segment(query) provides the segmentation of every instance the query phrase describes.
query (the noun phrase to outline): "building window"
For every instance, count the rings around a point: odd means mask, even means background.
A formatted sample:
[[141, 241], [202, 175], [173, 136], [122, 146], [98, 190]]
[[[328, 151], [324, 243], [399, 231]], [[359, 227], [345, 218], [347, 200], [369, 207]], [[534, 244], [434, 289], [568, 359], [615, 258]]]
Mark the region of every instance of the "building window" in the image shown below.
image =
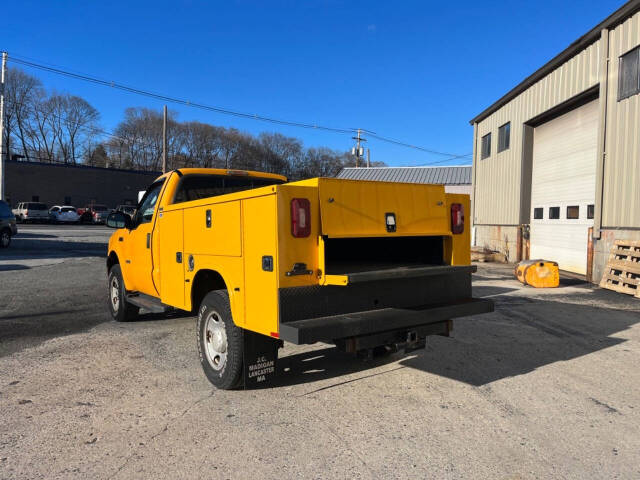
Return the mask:
[[534, 219], [543, 219], [543, 210], [545, 210], [541, 207], [537, 208], [534, 208]]
[[587, 219], [593, 219], [594, 217], [594, 206], [593, 204], [589, 204], [587, 207]]
[[498, 153], [503, 151], [509, 149], [510, 145], [510, 122], [509, 122], [499, 127], [498, 133], [499, 135], [498, 142]]
[[569, 219], [578, 219], [579, 217], [579, 206], [567, 206], [566, 214], [566, 218]]
[[640, 92], [640, 47], [638, 47], [633, 50], [620, 57], [619, 64], [619, 77], [618, 100], [622, 100]]
[[491, 133], [488, 133], [488, 134], [482, 137], [481, 152], [481, 159], [483, 159], [488, 158], [491, 154]]
[[560, 207], [550, 207], [549, 210], [549, 219], [559, 219], [560, 217]]

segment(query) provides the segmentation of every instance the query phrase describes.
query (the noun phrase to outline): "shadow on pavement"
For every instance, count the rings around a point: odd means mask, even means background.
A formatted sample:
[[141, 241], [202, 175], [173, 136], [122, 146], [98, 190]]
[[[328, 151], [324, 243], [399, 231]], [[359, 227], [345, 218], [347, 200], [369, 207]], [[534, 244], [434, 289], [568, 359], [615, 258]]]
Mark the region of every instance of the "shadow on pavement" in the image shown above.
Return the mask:
[[488, 297], [507, 293], [519, 290], [519, 288], [506, 287], [490, 286], [485, 286], [473, 285], [472, 290], [474, 297]]
[[0, 357], [6, 356], [26, 348], [31, 348], [50, 338], [86, 331], [91, 328], [110, 319], [105, 309], [83, 308], [79, 309], [41, 311], [25, 314], [9, 315], [0, 315]]
[[63, 241], [31, 239], [22, 239], [15, 236], [10, 247], [0, 254], [0, 260], [23, 260], [43, 258], [71, 258], [81, 256], [87, 256], [91, 257], [98, 256], [107, 256], [107, 241], [103, 242]]
[[[575, 304], [522, 297], [510, 296], [497, 304], [495, 313], [455, 320], [452, 337], [428, 337], [426, 349], [413, 352], [407, 356], [401, 353], [371, 361], [365, 361], [329, 348], [282, 358], [278, 362], [279, 377], [272, 386], [276, 387], [332, 379], [336, 382], [319, 390], [367, 378], [366, 374], [354, 379], [343, 380], [343, 376], [366, 371], [401, 359], [395, 367], [407, 367], [477, 386], [485, 385], [501, 379], [525, 374], [553, 363], [575, 359], [625, 342], [625, 338], [617, 338], [612, 336], [628, 329], [640, 321], [638, 309], [599, 308], [590, 304]], [[388, 372], [371, 372], [376, 375]]]
[[46, 234], [34, 233], [24, 232], [18, 231], [18, 234], [14, 236], [14, 240], [18, 239], [37, 238], [54, 238], [58, 237], [58, 235]]
[[[0, 264], [0, 272], [6, 271], [25, 270], [29, 269], [30, 267], [25, 265], [15, 264]], [[2, 257], [0, 257], [1, 261]]]
[[398, 360], [400, 353], [377, 357], [371, 360], [366, 360], [358, 358], [354, 355], [342, 352], [334, 347], [327, 346], [326, 348], [287, 356], [278, 359], [277, 365], [278, 375], [270, 384], [263, 387], [259, 386], [255, 389], [272, 388], [302, 384], [330, 379], [336, 379], [337, 383], [330, 386], [326, 386], [308, 393], [352, 382], [359, 379], [381, 374], [385, 372], [377, 372], [365, 375], [357, 379], [341, 380], [341, 377], [355, 373], [366, 371]]

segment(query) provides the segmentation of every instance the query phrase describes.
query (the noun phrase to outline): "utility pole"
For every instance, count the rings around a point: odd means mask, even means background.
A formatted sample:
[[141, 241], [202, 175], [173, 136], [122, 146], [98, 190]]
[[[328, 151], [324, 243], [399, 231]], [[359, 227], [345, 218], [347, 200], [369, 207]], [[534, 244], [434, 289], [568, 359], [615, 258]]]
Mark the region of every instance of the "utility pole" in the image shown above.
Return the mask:
[[370, 166], [370, 150], [371, 149], [367, 148], [367, 168], [370, 168], [371, 164]]
[[5, 177], [6, 173], [5, 164], [5, 143], [4, 139], [5, 101], [4, 103], [5, 91], [6, 65], [7, 59], [7, 52], [2, 52], [2, 62], [0, 78], [0, 200], [5, 200]]
[[359, 166], [359, 159], [364, 156], [364, 151], [362, 147], [360, 146], [361, 142], [366, 142], [366, 139], [361, 137], [361, 133], [362, 131], [361, 129], [357, 129], [357, 136], [351, 138], [357, 141], [356, 147], [352, 148], [352, 153], [355, 157], [356, 161], [356, 168], [360, 167]]
[[167, 105], [164, 105], [163, 112], [163, 139], [162, 162], [162, 173], [167, 173]]

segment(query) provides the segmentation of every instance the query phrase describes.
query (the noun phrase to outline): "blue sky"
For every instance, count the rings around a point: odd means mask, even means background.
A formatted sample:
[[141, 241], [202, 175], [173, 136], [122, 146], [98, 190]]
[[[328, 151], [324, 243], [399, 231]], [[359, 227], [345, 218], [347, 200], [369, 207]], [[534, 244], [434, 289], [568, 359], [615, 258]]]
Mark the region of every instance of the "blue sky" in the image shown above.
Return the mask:
[[[335, 127], [365, 128], [382, 135], [439, 151], [463, 154], [472, 152], [472, 130], [469, 120], [623, 4], [622, 0], [539, 0], [534, 2], [464, 1], [453, 2], [409, 1], [246, 1], [104, 2], [22, 1], [4, 3], [3, 9], [7, 16], [0, 37], [0, 48], [12, 54], [143, 89], [244, 112]], [[96, 85], [34, 70], [47, 87], [83, 96], [101, 112], [103, 129], [113, 130], [127, 106], [163, 107], [161, 102]], [[325, 146], [344, 151], [352, 146], [351, 136], [267, 124], [169, 104], [181, 120], [198, 120], [254, 133], [273, 131], [300, 138], [306, 146]], [[371, 158], [392, 165], [421, 165], [444, 158], [370, 139]]]

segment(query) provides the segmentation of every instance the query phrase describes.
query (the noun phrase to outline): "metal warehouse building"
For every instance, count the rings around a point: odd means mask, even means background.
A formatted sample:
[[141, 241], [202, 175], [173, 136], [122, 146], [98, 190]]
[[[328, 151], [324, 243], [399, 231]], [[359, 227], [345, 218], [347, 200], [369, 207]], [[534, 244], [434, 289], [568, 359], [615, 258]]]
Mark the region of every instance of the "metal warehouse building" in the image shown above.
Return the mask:
[[343, 168], [337, 176], [338, 178], [358, 180], [380, 181], [404, 183], [435, 184], [441, 184], [445, 185], [445, 191], [451, 193], [458, 193], [471, 194], [472, 190], [472, 166], [467, 166], [427, 167], [423, 166], [421, 167], [401, 167]]
[[587, 275], [594, 283], [600, 280], [614, 239], [640, 239], [640, 0], [633, 0], [626, 4], [477, 116], [471, 122], [474, 128], [473, 185], [474, 244], [505, 252], [511, 261], [527, 258], [545, 258], [557, 261], [561, 269]]

